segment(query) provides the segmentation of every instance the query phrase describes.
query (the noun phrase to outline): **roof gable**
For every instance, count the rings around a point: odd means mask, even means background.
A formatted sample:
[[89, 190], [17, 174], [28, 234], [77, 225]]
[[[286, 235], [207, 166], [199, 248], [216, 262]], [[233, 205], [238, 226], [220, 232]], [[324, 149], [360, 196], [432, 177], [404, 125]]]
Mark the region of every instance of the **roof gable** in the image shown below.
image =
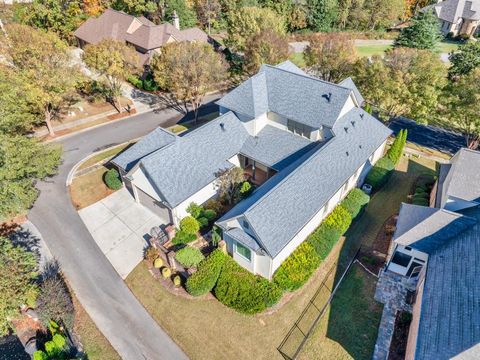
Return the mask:
[[405, 246], [409, 246], [423, 252], [430, 254], [445, 244], [451, 239], [472, 226], [476, 223], [476, 219], [453, 212], [442, 209], [433, 208], [403, 203], [400, 210], [395, 233], [394, 238], [395, 243]]

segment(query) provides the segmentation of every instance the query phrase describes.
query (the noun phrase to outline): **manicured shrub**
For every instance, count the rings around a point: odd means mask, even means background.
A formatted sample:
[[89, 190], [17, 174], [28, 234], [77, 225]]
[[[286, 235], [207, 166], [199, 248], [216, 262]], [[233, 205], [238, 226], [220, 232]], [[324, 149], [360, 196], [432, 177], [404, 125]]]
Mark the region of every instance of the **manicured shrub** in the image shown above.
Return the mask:
[[190, 214], [190, 215], [196, 219], [198, 219], [201, 215], [204, 210], [203, 207], [193, 202], [187, 207], [186, 211]]
[[187, 216], [180, 221], [180, 230], [188, 234], [196, 234], [200, 229], [200, 225], [197, 219], [196, 219], [192, 216]]
[[186, 283], [186, 288], [189, 293], [194, 296], [200, 296], [205, 294], [212, 290], [216, 283], [225, 261], [228, 256], [218, 249], [216, 249], [198, 265], [198, 270], [193, 275], [189, 277]]
[[150, 246], [144, 250], [144, 259], [148, 261], [150, 264], [153, 263], [158, 256], [159, 254], [158, 250], [154, 247], [152, 246]]
[[158, 257], [154, 260], [154, 267], [158, 269], [162, 267], [164, 263], [162, 258]]
[[429, 205], [429, 200], [425, 198], [415, 198], [412, 200], [412, 204], [416, 205], [427, 206]]
[[204, 228], [204, 227], [208, 226], [209, 222], [207, 218], [205, 217], [201, 217], [197, 219], [197, 220], [199, 224], [200, 228]]
[[420, 188], [416, 188], [414, 195], [415, 196], [419, 196], [428, 197], [429, 195], [426, 191]]
[[206, 209], [205, 211], [204, 209], [203, 215], [208, 221], [212, 221], [213, 220], [217, 217], [217, 213], [214, 210], [210, 209]]
[[306, 240], [312, 245], [320, 260], [324, 260], [328, 255], [333, 247], [337, 242], [341, 235], [339, 230], [336, 228], [325, 224], [321, 224]]
[[204, 207], [205, 207], [206, 210], [212, 210], [216, 212], [216, 214], [220, 214], [224, 211], [224, 207], [221, 202], [215, 199], [211, 199], [206, 202]]
[[370, 198], [367, 194], [360, 189], [356, 188], [351, 190], [344, 200], [343, 200], [341, 204], [344, 208], [348, 210], [352, 217], [355, 218], [359, 213], [364, 206], [369, 202]]
[[178, 251], [175, 256], [176, 260], [182, 264], [183, 266], [188, 267], [197, 266], [204, 258], [204, 256], [198, 248], [195, 248], [190, 246], [186, 246]]
[[365, 181], [366, 183], [371, 185], [375, 191], [377, 190], [386, 183], [391, 172], [394, 168], [395, 165], [393, 163], [388, 157], [383, 157], [375, 164], [368, 174]]
[[341, 205], [338, 205], [324, 220], [323, 222], [325, 225], [333, 227], [339, 230], [341, 234], [345, 233], [349, 227], [352, 221], [352, 217], [349, 211]]
[[108, 188], [112, 189], [113, 190], [117, 190], [121, 188], [122, 186], [122, 182], [120, 179], [119, 173], [116, 169], [112, 168], [104, 173], [103, 179]]
[[257, 275], [254, 275], [236, 263], [232, 258], [228, 257], [226, 260], [214, 289], [214, 293], [218, 300], [225, 305], [243, 313], [250, 314], [254, 314], [262, 311], [278, 302], [282, 294], [281, 289], [275, 284]]
[[301, 287], [310, 277], [320, 264], [321, 260], [314, 248], [309, 242], [305, 241], [284, 261], [276, 271], [273, 277], [273, 281], [283, 290], [288, 291], [292, 291]]
[[170, 268], [164, 267], [161, 272], [163, 277], [166, 279], [170, 277], [171, 275], [171, 270], [169, 269]]
[[175, 246], [176, 245], [186, 244], [196, 240], [197, 236], [196, 234], [192, 234], [186, 233], [187, 232], [181, 230], [177, 230], [175, 236], [172, 240], [172, 242]]
[[179, 275], [177, 275], [173, 278], [173, 282], [176, 287], [179, 287], [181, 284], [181, 279]]
[[139, 89], [142, 89], [143, 87], [143, 83], [141, 79], [136, 76], [132, 75], [128, 77], [127, 80], [129, 82], [135, 87]]
[[406, 143], [407, 135], [407, 130], [405, 129], [401, 129], [395, 138], [394, 142], [390, 148], [387, 152], [386, 157], [387, 157], [395, 164], [397, 164], [401, 158], [403, 154], [404, 147]]

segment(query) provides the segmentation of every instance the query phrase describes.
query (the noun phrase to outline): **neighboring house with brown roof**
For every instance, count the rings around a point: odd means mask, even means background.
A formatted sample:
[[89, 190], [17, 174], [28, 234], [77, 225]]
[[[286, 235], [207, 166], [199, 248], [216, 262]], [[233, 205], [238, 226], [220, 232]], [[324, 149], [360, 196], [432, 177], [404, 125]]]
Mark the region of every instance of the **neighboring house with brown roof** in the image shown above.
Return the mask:
[[165, 23], [157, 25], [144, 17], [135, 17], [122, 12], [111, 9], [107, 9], [102, 15], [97, 18], [90, 18], [81, 25], [74, 33], [78, 41], [79, 47], [83, 48], [86, 44], [96, 44], [105, 39], [112, 39], [125, 42], [135, 47], [139, 54], [142, 65], [148, 65], [154, 53], [158, 53], [160, 48], [165, 45], [172, 42], [188, 41], [195, 42], [203, 42], [208, 43], [210, 39], [206, 33], [198, 28], [192, 28], [180, 30], [178, 16], [174, 13], [173, 25], [169, 23]]
[[423, 8], [422, 11], [433, 9], [434, 13], [440, 21], [441, 32], [445, 35], [451, 33], [455, 36], [464, 34], [471, 36], [480, 31], [480, 0], [445, 0]]

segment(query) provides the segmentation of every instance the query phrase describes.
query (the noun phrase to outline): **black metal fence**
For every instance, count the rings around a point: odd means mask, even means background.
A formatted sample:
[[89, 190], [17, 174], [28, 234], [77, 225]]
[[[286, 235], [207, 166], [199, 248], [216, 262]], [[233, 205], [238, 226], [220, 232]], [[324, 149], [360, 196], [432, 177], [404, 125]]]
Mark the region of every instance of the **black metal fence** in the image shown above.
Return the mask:
[[291, 328], [280, 345], [277, 349], [284, 358], [288, 360], [292, 360], [296, 359], [307, 340], [324, 314], [336, 291], [355, 260], [360, 252], [361, 248], [358, 248], [353, 257], [347, 257], [351, 260], [347, 263], [344, 272], [340, 273], [343, 267], [341, 263], [334, 263], [330, 269], [319, 287], [297, 320]]

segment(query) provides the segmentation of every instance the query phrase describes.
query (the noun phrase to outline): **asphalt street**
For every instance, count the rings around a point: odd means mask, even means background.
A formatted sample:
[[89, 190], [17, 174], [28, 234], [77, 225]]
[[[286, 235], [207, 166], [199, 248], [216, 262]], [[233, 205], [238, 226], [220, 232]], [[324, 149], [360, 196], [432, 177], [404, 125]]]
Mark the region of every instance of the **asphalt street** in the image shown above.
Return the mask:
[[[182, 116], [176, 111], [172, 109], [145, 113], [70, 136], [60, 141], [63, 146], [63, 160], [57, 175], [37, 184], [40, 191], [39, 197], [27, 217], [33, 222], [40, 232], [52, 254], [59, 262], [64, 273], [81, 303], [95, 323], [123, 359], [129, 360], [148, 359], [187, 359], [186, 355], [160, 327], [130, 291], [99, 248], [83, 223], [72, 204], [65, 184], [68, 173], [76, 163], [95, 151], [145, 135], [158, 126], [169, 126], [177, 122]], [[207, 101], [212, 100], [216, 96], [210, 96]]]

